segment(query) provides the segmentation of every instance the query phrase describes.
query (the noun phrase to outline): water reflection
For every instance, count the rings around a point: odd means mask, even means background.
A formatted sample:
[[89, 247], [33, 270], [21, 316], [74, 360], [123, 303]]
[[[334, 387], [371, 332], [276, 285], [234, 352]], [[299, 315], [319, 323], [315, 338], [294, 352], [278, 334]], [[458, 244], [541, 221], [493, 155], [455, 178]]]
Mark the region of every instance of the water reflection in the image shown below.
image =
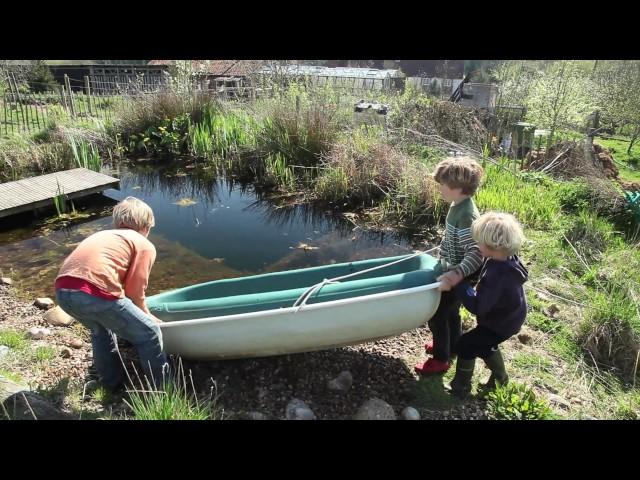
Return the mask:
[[[120, 165], [107, 172], [121, 179], [120, 190], [107, 190], [102, 201], [112, 204], [130, 195], [141, 198], [153, 208], [157, 223], [149, 237], [159, 253], [150, 278], [149, 294], [210, 280], [362, 259], [389, 256], [412, 251], [406, 240], [377, 232], [363, 231], [338, 216], [304, 205], [278, 205], [251, 185], [216, 176], [213, 171], [185, 166], [157, 167], [149, 164], [130, 169]], [[0, 229], [0, 269], [3, 275], [11, 275], [20, 286], [38, 295], [53, 295], [52, 284], [62, 261], [81, 240], [96, 231], [111, 227], [110, 209], [103, 206], [85, 210], [96, 215], [69, 227], [57, 230], [42, 228], [42, 222], [27, 222], [26, 218], [15, 220]]]

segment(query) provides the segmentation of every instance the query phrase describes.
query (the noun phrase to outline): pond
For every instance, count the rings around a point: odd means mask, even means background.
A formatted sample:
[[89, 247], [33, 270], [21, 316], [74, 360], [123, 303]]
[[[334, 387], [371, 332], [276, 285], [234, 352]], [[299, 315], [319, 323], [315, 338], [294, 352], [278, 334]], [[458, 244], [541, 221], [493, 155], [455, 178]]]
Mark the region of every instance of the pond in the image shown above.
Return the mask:
[[163, 166], [144, 164], [118, 166], [103, 172], [121, 179], [120, 190], [112, 190], [75, 202], [76, 210], [86, 215], [85, 219], [63, 228], [53, 228], [51, 222], [53, 217], [34, 219], [31, 213], [0, 220], [0, 273], [13, 279], [16, 285], [36, 296], [54, 297], [53, 282], [63, 260], [83, 238], [111, 226], [111, 207], [118, 201], [130, 195], [140, 198], [152, 207], [157, 222], [149, 237], [156, 247], [158, 255], [149, 282], [148, 295], [205, 281], [364, 259], [390, 256], [412, 252], [412, 247], [406, 239], [383, 232], [363, 231], [341, 217], [305, 205], [281, 206], [251, 185], [216, 176], [205, 168], [189, 169], [179, 165]]

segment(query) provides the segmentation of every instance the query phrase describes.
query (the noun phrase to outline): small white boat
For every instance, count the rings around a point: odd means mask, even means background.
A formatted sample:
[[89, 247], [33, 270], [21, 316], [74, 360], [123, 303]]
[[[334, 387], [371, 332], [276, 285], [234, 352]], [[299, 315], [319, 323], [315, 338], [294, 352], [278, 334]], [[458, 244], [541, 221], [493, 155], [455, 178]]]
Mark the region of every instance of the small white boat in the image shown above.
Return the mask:
[[[146, 299], [150, 311], [165, 322], [161, 325], [165, 351], [189, 359], [200, 360], [260, 357], [320, 350], [361, 343], [397, 335], [424, 325], [435, 313], [440, 300], [435, 270], [436, 259], [426, 254], [420, 254], [360, 261], [209, 282], [162, 293]], [[328, 283], [326, 279], [345, 277], [350, 277], [338, 283]]]

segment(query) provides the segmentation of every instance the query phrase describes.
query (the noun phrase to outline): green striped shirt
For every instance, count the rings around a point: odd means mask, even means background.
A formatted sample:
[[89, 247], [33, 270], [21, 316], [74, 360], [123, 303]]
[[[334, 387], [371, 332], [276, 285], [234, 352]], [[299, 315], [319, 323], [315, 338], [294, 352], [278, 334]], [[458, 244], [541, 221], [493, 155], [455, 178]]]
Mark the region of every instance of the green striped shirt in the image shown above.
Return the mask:
[[471, 236], [471, 225], [473, 221], [479, 217], [479, 212], [472, 198], [469, 197], [458, 204], [451, 206], [446, 217], [446, 228], [444, 236], [440, 246], [441, 250], [441, 256], [449, 265], [449, 269], [454, 269], [459, 271], [466, 277], [476, 272], [481, 266], [483, 260], [476, 243]]

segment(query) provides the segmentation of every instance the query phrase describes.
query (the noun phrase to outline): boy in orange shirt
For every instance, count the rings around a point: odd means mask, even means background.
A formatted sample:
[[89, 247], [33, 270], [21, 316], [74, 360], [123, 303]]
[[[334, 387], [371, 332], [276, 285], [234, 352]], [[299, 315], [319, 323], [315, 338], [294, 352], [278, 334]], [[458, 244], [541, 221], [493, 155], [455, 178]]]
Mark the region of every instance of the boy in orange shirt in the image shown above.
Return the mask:
[[148, 386], [160, 389], [168, 370], [166, 355], [163, 351], [160, 321], [149, 312], [145, 302], [145, 292], [150, 272], [156, 257], [156, 249], [147, 237], [155, 222], [152, 210], [146, 203], [134, 197], [128, 197], [114, 207], [113, 214], [114, 229], [97, 232], [82, 241], [63, 263], [55, 282], [57, 302], [63, 310], [91, 330], [94, 364], [104, 386], [113, 391], [123, 386], [125, 373], [118, 355], [116, 345], [116, 336], [122, 337], [136, 347]]

